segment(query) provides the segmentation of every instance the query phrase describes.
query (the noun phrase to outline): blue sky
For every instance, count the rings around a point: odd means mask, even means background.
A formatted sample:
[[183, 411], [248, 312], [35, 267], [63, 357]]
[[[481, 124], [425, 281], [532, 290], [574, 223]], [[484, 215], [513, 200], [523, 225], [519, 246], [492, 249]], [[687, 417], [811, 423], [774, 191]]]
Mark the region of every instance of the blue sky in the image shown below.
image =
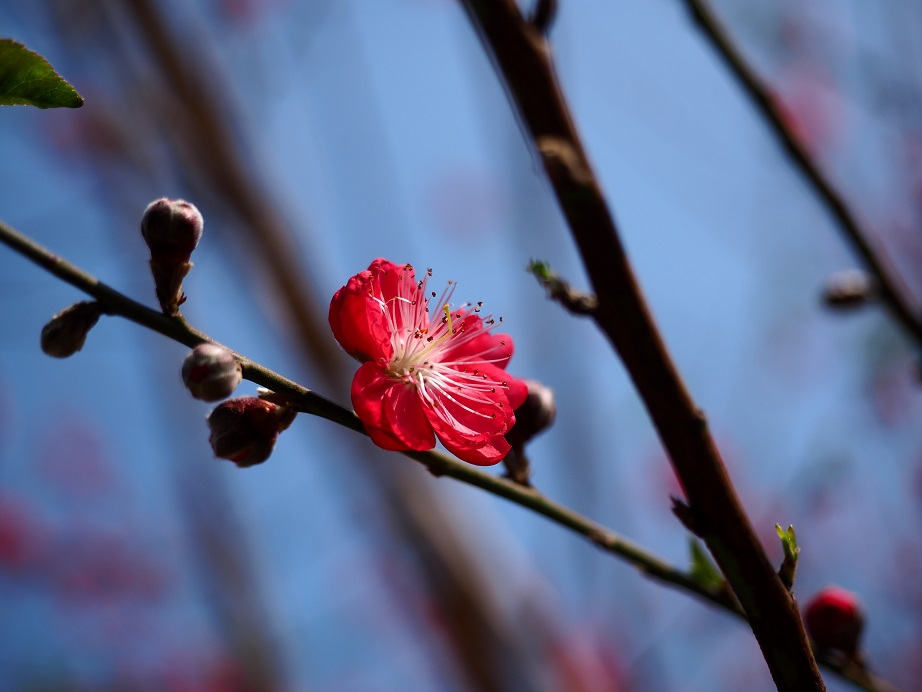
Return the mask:
[[[860, 592], [871, 612], [866, 638], [871, 660], [900, 680], [921, 632], [897, 579], [901, 559], [918, 566], [918, 414], [910, 346], [878, 311], [843, 317], [822, 311], [817, 294], [830, 273], [854, 265], [840, 235], [677, 2], [564, 2], [552, 35], [559, 76], [662, 332], [694, 396], [703, 408], [759, 532], [771, 541], [774, 522], [796, 525], [804, 550], [796, 593], [803, 598], [830, 581]], [[456, 3], [433, 0], [356, 0], [305, 5], [278, 2], [166, 4], [171, 30], [211, 66], [252, 178], [288, 227], [322, 313], [335, 290], [377, 256], [434, 268], [436, 281], [457, 280], [459, 299], [483, 300], [515, 338], [514, 374], [542, 380], [556, 389], [558, 424], [532, 444], [537, 487], [679, 564], [687, 562], [687, 537], [669, 513], [670, 473], [642, 407], [608, 345], [590, 324], [547, 301], [524, 267], [531, 258], [545, 259], [578, 287], [586, 280], [558, 210], [478, 39]], [[82, 296], [5, 250], [0, 254], [0, 487], [50, 527], [59, 554], [73, 525], [114, 533], [171, 576], [158, 599], [118, 601], [144, 625], [113, 646], [99, 611], [63, 611], [53, 576], [0, 574], [0, 596], [9, 615], [0, 625], [0, 687], [18, 684], [54, 662], [66, 677], [99, 682], [129, 661], [145, 672], [190, 650], [219, 651], [225, 645], [208, 584], [190, 548], [179, 496], [232, 518], [291, 690], [464, 689], [443, 640], [427, 629], [424, 591], [409, 575], [407, 550], [385, 529], [383, 501], [354, 457], [369, 453], [368, 443], [301, 415], [268, 464], [244, 472], [211, 459], [203, 421], [208, 409], [183, 392], [178, 373], [185, 349], [116, 319], [103, 319], [77, 357], [58, 363], [40, 353], [37, 336], [48, 317]], [[221, 200], [196, 198], [195, 165], [184, 169], [165, 142], [172, 122], [143, 113], [143, 92], [158, 88], [142, 47], [115, 9], [91, 11], [65, 41], [52, 10], [18, 2], [0, 11], [4, 31], [46, 56], [88, 99], [81, 112], [0, 111], [0, 217], [132, 297], [154, 302], [137, 223], [146, 203], [162, 195], [192, 199], [206, 214], [205, 234], [186, 285], [189, 322], [270, 367], [315, 387], [328, 363], [304, 363], [269, 280], [223, 214]], [[754, 643], [739, 623], [659, 586], [535, 515], [449, 481], [428, 481], [415, 470], [473, 555], [499, 618], [518, 633], [535, 609], [588, 671], [613, 651], [630, 689], [711, 690], [770, 684]], [[901, 4], [879, 11], [826, 3], [826, 15], [752, 2], [718, 4], [748, 55], [830, 140], [819, 152], [838, 184], [902, 260], [895, 222], [914, 218], [902, 157], [912, 125], [881, 106], [866, 65], [884, 66], [895, 84], [903, 84], [889, 39]], [[81, 497], [42, 473], [40, 460], [65, 449], [76, 428], [95, 440], [115, 481]], [[129, 125], [130, 138], [107, 157], [104, 139], [84, 143], [97, 117]], [[534, 689], [554, 689], [554, 669], [536, 659]], [[411, 465], [406, 459], [378, 456], [372, 463]], [[347, 386], [324, 394], [346, 403]], [[784, 31], [800, 26], [799, 42]], [[242, 21], [232, 8], [252, 9]]]

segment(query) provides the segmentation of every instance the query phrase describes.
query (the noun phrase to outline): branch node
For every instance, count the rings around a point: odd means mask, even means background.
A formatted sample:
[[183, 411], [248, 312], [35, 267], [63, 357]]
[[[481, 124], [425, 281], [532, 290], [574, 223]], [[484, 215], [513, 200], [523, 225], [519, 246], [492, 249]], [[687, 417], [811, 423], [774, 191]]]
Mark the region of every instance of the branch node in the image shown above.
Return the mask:
[[[606, 533], [604, 531], [597, 529], [593, 529], [586, 532], [586, 537], [597, 546], [603, 549], [609, 549], [609, 544]], [[643, 571], [642, 566], [636, 565]]]
[[558, 302], [570, 312], [580, 315], [591, 315], [596, 312], [598, 303], [595, 295], [578, 291], [570, 286], [568, 282], [559, 278], [546, 262], [534, 260], [528, 264], [527, 271], [533, 274], [547, 292], [549, 298]]
[[552, 182], [559, 184], [564, 183], [581, 186], [588, 186], [593, 183], [594, 177], [586, 162], [571, 142], [562, 137], [550, 135], [544, 135], [536, 138], [536, 147], [543, 160], [545, 167]]
[[690, 505], [680, 498], [674, 496], [670, 496], [672, 504], [671, 511], [677, 517], [684, 527], [697, 536], [703, 538], [706, 532], [701, 518]]

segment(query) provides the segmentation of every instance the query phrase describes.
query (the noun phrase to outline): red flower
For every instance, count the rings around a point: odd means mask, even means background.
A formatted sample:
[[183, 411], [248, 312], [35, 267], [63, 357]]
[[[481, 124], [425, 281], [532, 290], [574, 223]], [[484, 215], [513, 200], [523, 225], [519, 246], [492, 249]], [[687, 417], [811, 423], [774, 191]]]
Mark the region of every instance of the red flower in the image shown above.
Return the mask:
[[351, 278], [332, 298], [328, 320], [339, 344], [362, 364], [354, 378], [351, 390], [352, 403], [372, 440], [384, 449], [425, 451], [434, 447], [436, 435], [448, 450], [467, 462], [485, 466], [499, 462], [511, 448], [504, 438], [515, 422], [514, 409], [523, 403], [528, 388], [503, 370], [514, 352], [511, 337], [493, 333], [494, 320], [479, 317], [480, 304], [455, 307], [449, 302], [456, 286], [452, 281], [436, 301], [436, 293], [426, 291], [431, 270], [418, 282], [411, 264], [400, 266], [380, 258], [373, 261], [368, 269]]

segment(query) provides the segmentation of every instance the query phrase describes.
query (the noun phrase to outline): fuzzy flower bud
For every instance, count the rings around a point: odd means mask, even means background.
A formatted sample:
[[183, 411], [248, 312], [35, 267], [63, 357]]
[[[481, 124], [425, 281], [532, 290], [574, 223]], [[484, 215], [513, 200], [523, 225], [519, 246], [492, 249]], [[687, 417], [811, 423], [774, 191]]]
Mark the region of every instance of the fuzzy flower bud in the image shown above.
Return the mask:
[[83, 301], [75, 304], [56, 314], [42, 330], [41, 337], [41, 347], [44, 353], [55, 358], [66, 358], [73, 355], [82, 349], [89, 331], [97, 322], [102, 312], [100, 305], [94, 301]]
[[209, 440], [216, 457], [233, 461], [238, 467], [245, 468], [265, 462], [271, 454], [279, 433], [290, 425], [296, 413], [294, 410], [254, 397], [241, 397], [226, 401], [216, 407], [208, 417], [207, 421], [211, 432]]
[[190, 258], [202, 235], [204, 221], [202, 215], [195, 206], [186, 201], [161, 198], [148, 205], [141, 220], [141, 232], [151, 252], [150, 266], [155, 282], [157, 298], [165, 314], [175, 315], [186, 298], [182, 291], [182, 282], [193, 266]]
[[805, 623], [807, 631], [816, 644], [821, 649], [842, 651], [850, 657], [855, 657], [858, 652], [860, 638], [864, 623], [864, 616], [856, 594], [835, 586], [831, 586], [823, 589], [807, 603], [804, 614]]
[[214, 344], [204, 343], [195, 347], [184, 360], [182, 368], [182, 379], [194, 398], [209, 402], [224, 399], [232, 394], [242, 380], [242, 367], [230, 351]]
[[506, 435], [506, 439], [514, 449], [522, 446], [536, 435], [552, 425], [556, 418], [556, 404], [553, 390], [534, 380], [524, 380], [528, 391], [526, 399], [515, 411], [516, 422]]
[[202, 235], [204, 222], [201, 213], [194, 205], [183, 200], [171, 200], [167, 198], [161, 198], [149, 204], [143, 215], [141, 223], [141, 232], [151, 252], [152, 258], [162, 263], [181, 263], [188, 262]]

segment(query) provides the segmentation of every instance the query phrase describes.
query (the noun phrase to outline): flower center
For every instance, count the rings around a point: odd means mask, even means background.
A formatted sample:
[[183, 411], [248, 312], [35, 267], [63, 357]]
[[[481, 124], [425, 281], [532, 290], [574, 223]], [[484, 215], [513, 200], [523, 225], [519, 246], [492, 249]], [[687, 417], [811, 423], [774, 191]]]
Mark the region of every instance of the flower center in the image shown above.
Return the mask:
[[418, 388], [424, 400], [438, 392], [453, 392], [452, 400], [461, 395], [459, 389], [466, 390], [464, 396], [495, 393], [497, 388], [507, 388], [507, 383], [494, 381], [478, 370], [478, 365], [490, 363], [503, 367], [509, 355], [502, 358], [488, 358], [487, 354], [495, 355], [495, 344], [491, 343], [481, 352], [462, 348], [467, 344], [495, 327], [495, 321], [488, 316], [482, 322], [478, 316], [476, 325], [467, 326], [472, 313], [479, 313], [482, 303], [467, 303], [453, 309], [451, 299], [457, 284], [451, 280], [440, 296], [426, 287], [432, 274], [431, 268], [423, 280], [414, 283], [411, 272], [412, 266], [406, 265], [404, 274], [398, 276], [396, 296], [385, 299], [378, 288], [375, 298], [387, 319], [394, 355], [385, 366], [386, 373]]

